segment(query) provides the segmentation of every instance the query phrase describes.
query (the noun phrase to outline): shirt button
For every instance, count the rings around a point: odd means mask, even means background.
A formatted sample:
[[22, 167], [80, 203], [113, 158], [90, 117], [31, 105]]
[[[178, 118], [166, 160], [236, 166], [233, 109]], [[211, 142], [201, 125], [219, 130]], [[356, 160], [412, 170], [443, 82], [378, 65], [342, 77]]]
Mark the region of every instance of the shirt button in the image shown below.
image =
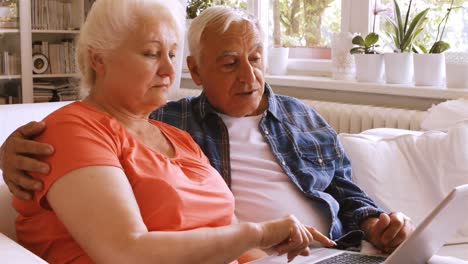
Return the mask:
[[269, 135], [269, 131], [268, 130], [264, 130], [264, 133], [267, 135]]
[[323, 160], [319, 158], [318, 161], [321, 165], [323, 162]]
[[286, 165], [285, 161], [282, 161], [281, 163], [284, 167]]

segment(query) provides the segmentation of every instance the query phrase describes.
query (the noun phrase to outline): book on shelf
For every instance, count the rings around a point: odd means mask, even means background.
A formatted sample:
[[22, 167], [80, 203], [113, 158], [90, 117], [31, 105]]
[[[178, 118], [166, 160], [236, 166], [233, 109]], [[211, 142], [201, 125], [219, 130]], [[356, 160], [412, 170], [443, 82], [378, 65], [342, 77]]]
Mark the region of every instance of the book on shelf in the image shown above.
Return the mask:
[[2, 51], [4, 52], [0, 52], [0, 75], [16, 75], [20, 74], [20, 60], [19, 55], [15, 53], [11, 53], [7, 51]]
[[73, 16], [72, 7], [72, 0], [32, 0], [31, 5], [31, 10], [32, 18], [31, 16], [32, 29], [45, 30], [74, 30], [76, 29], [72, 23], [72, 14]]
[[33, 92], [34, 102], [45, 102], [62, 101], [77, 100], [79, 95], [77, 85], [76, 83], [66, 81], [64, 82], [37, 82], [33, 83]]
[[71, 87], [69, 86], [73, 85], [68, 82], [34, 82], [33, 84], [33, 88], [35, 89], [54, 90], [66, 88]]
[[58, 43], [52, 43], [45, 41], [37, 41], [32, 43], [33, 49], [33, 54], [43, 54], [47, 58], [49, 65], [48, 69], [42, 74], [50, 73], [51, 74], [71, 74], [76, 72], [75, 61], [74, 57], [75, 55], [75, 44], [73, 40], [69, 39], [65, 39]]
[[0, 105], [7, 104], [14, 104], [19, 103], [19, 101], [18, 97], [10, 95], [6, 95], [0, 94]]

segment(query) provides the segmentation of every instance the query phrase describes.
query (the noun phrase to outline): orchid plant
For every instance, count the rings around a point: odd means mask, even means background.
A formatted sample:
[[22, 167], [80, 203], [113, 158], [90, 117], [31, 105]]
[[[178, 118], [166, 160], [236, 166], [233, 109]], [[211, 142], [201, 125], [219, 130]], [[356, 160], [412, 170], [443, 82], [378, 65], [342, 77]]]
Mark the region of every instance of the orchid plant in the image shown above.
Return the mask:
[[418, 53], [430, 53], [434, 54], [441, 53], [449, 49], [450, 48], [450, 44], [442, 40], [442, 39], [444, 35], [447, 23], [450, 15], [452, 11], [458, 8], [463, 8], [461, 7], [454, 7], [454, 0], [452, 0], [449, 8], [448, 8], [446, 13], [439, 24], [438, 23], [437, 34], [435, 40], [429, 51], [426, 49], [424, 45], [417, 45], [414, 47], [414, 51]]
[[390, 25], [393, 32], [388, 34], [388, 37], [392, 40], [393, 48], [395, 52], [411, 52], [415, 45], [413, 44], [416, 38], [423, 30], [423, 24], [429, 11], [429, 8], [425, 9], [414, 16], [414, 18], [410, 20], [410, 15], [413, 1], [411, 0], [409, 2], [405, 17], [403, 17], [401, 12], [400, 7], [396, 0], [393, 0], [395, 8], [394, 17], [385, 16], [385, 18]]
[[384, 7], [378, 7], [377, 0], [375, 0], [373, 8], [373, 23], [372, 32], [365, 36], [365, 38], [359, 35], [354, 37], [351, 42], [355, 45], [350, 51], [351, 54], [379, 54], [379, 52], [375, 49], [380, 46], [377, 44], [379, 40], [379, 35], [375, 32], [376, 16], [379, 14], [388, 10], [388, 8]]

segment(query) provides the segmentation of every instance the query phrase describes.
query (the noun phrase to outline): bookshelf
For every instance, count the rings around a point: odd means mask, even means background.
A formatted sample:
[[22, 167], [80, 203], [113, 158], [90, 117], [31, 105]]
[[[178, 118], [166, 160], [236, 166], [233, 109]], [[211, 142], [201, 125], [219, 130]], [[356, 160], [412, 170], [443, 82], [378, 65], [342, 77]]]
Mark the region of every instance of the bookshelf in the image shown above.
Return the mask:
[[[85, 19], [85, 15], [94, 1], [90, 0], [3, 0], [3, 2], [16, 2], [18, 22], [17, 28], [0, 28], [0, 54], [3, 55], [3, 50], [8, 50], [8, 54], [14, 54], [17, 58], [11, 58], [12, 62], [17, 63], [17, 71], [0, 72], [0, 95], [14, 96], [17, 103], [34, 103], [34, 82], [49, 82], [53, 83], [71, 81], [77, 77], [74, 65], [74, 42]], [[34, 54], [44, 54], [47, 59], [49, 66], [45, 72], [38, 74], [38, 64], [33, 65], [33, 59]], [[54, 53], [53, 57], [49, 51]]]

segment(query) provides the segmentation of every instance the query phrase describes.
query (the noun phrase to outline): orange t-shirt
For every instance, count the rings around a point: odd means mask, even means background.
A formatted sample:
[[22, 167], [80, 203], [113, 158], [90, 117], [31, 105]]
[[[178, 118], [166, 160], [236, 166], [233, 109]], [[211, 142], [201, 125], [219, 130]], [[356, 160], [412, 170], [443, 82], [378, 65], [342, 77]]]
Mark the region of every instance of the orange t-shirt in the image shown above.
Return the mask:
[[83, 167], [97, 165], [113, 166], [121, 168], [127, 175], [140, 209], [143, 220], [149, 231], [169, 231], [186, 230], [204, 227], [213, 227], [229, 225], [234, 211], [234, 198], [220, 175], [211, 165], [199, 147], [186, 132], [160, 122], [150, 121], [153, 125], [157, 126], [173, 145], [176, 153], [174, 158], [169, 158], [154, 151], [135, 138], [110, 115], [100, 112], [81, 102], [75, 102], [56, 111], [44, 119], [48, 129], [36, 139], [54, 145], [55, 153], [44, 160], [52, 166], [49, 175], [33, 175], [43, 181], [45, 189], [36, 193], [33, 201], [13, 200], [13, 205], [19, 213], [16, 223], [18, 241], [27, 248], [50, 263], [92, 263], [92, 261], [74, 240], [53, 211], [42, 206], [46, 200], [45, 196], [50, 187], [58, 178], [71, 171]]

